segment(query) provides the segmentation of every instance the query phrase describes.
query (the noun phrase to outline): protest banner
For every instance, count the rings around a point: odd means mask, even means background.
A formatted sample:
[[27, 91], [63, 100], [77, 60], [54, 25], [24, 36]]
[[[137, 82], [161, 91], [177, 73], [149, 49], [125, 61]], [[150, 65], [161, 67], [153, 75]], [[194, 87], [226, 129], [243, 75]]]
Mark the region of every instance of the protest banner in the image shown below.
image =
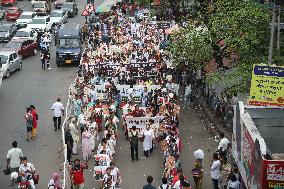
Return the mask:
[[249, 104], [251, 105], [260, 106], [279, 106], [284, 107], [284, 67], [276, 66], [270, 66], [266, 65], [256, 64], [253, 68], [251, 83], [250, 94]]
[[131, 126], [136, 126], [137, 129], [142, 129], [146, 128], [146, 126], [149, 122], [149, 120], [153, 120], [155, 125], [157, 128], [158, 130], [159, 126], [159, 118], [157, 117], [127, 117], [129, 116], [125, 117], [125, 121], [127, 128], [127, 129], [131, 129], [133, 127]]

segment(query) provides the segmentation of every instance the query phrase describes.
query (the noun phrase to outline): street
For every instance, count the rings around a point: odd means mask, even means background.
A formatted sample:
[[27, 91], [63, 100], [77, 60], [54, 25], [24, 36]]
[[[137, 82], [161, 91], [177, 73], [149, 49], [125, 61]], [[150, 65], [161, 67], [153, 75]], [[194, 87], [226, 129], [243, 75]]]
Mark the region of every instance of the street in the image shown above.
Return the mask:
[[[53, 172], [59, 172], [60, 166], [63, 162], [63, 155], [59, 158], [58, 149], [62, 146], [61, 135], [60, 131], [55, 132], [53, 127], [51, 105], [55, 102], [57, 97], [61, 97], [62, 101], [65, 105], [68, 97], [68, 88], [75, 78], [77, 69], [76, 67], [56, 67], [55, 62], [54, 42], [51, 49], [51, 70], [41, 70], [40, 57], [38, 52], [36, 56], [29, 57], [23, 60], [23, 70], [12, 74], [10, 78], [4, 80], [0, 90], [0, 117], [1, 123], [0, 144], [1, 162], [0, 166], [1, 170], [5, 169], [6, 163], [6, 153], [12, 147], [11, 144], [15, 139], [18, 143], [18, 147], [21, 148], [24, 154], [35, 167], [40, 176], [40, 181], [36, 188], [42, 189], [47, 188], [47, 184], [50, 179]], [[209, 168], [212, 154], [217, 148], [217, 143], [212, 135], [206, 130], [206, 123], [192, 104], [190, 109], [182, 109], [180, 117], [180, 134], [183, 145], [181, 156], [183, 171], [187, 177], [191, 184], [193, 184], [193, 180], [191, 176], [192, 165], [194, 161], [193, 152], [198, 149], [203, 149], [205, 153], [204, 166], [205, 172], [203, 183], [204, 188], [208, 189], [212, 188]], [[139, 144], [140, 160], [136, 162], [131, 162], [130, 154], [129, 141], [125, 139], [123, 130], [119, 128], [118, 144], [116, 150], [115, 162], [122, 174], [122, 188], [127, 189], [140, 189], [146, 182], [146, 177], [151, 174], [154, 178], [153, 186], [160, 185], [163, 170], [162, 157], [158, 144], [150, 158], [146, 159], [143, 156], [142, 143]], [[26, 137], [26, 128], [24, 118], [25, 112], [25, 108], [31, 104], [35, 105], [39, 116], [38, 135], [35, 141], [25, 141]], [[85, 171], [86, 180], [85, 189], [91, 189], [98, 185], [94, 181], [92, 169], [94, 161], [91, 159], [89, 170]], [[73, 18], [69, 19], [69, 22], [82, 24], [85, 19], [80, 15], [86, 3], [81, 0], [77, 2], [79, 9], [79, 15]], [[9, 177], [3, 175], [0, 177], [1, 189], [9, 189]], [[21, 1], [17, 4], [25, 10], [31, 8], [30, 1]], [[96, 1], [97, 4], [101, 3]]]

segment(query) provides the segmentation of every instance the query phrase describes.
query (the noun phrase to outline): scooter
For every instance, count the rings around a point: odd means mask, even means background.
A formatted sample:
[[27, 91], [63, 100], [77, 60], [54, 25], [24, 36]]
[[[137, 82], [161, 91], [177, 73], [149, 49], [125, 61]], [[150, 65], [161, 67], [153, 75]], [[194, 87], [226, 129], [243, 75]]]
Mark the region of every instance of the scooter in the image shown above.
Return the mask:
[[20, 181], [19, 182], [19, 187], [17, 188], [22, 189], [32, 189], [31, 186], [30, 181], [29, 183], [29, 178], [25, 177], [21, 177]]

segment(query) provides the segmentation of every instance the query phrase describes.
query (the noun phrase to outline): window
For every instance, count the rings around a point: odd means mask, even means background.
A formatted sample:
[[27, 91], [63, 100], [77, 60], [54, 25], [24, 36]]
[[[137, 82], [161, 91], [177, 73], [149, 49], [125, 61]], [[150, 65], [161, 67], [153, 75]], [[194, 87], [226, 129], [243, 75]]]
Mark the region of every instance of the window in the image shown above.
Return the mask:
[[5, 32], [9, 31], [9, 28], [11, 27], [3, 25], [0, 27], [0, 32]]
[[59, 39], [59, 46], [62, 47], [68, 48], [73, 47], [79, 47], [80, 45], [79, 39], [74, 39], [66, 38], [62, 38], [64, 39]]
[[27, 47], [28, 44], [27, 41], [24, 41], [22, 44], [23, 49], [24, 48]]
[[46, 19], [33, 19], [30, 24], [46, 24], [46, 21], [45, 23]]
[[8, 59], [8, 56], [4, 55], [0, 55], [0, 60], [2, 64], [6, 64]]
[[21, 14], [22, 15], [18, 18], [21, 19], [32, 19], [34, 17], [34, 13], [33, 15], [29, 15]]
[[16, 9], [8, 9], [7, 12], [11, 14], [14, 14], [18, 12], [18, 10]]
[[29, 32], [25, 31], [17, 31], [15, 36], [18, 37], [29, 37]]
[[4, 47], [7, 48], [17, 49], [22, 47], [22, 43], [20, 42], [18, 42], [14, 41], [16, 42], [10, 41], [11, 42], [7, 43], [8, 44]]

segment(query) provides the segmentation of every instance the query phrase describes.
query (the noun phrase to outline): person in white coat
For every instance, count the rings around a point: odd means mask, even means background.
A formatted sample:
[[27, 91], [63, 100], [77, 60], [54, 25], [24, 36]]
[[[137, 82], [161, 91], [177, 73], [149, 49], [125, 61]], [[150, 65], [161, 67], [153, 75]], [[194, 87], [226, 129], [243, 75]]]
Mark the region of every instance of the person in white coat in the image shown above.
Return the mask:
[[143, 144], [144, 154], [145, 158], [148, 158], [153, 147], [154, 132], [151, 128], [149, 124], [145, 127], [147, 128], [143, 131]]
[[73, 116], [71, 119], [71, 121], [69, 125], [70, 132], [73, 139], [73, 146], [72, 151], [73, 155], [76, 155], [77, 153], [77, 148], [79, 141], [79, 131], [77, 129], [75, 124], [76, 120]]

